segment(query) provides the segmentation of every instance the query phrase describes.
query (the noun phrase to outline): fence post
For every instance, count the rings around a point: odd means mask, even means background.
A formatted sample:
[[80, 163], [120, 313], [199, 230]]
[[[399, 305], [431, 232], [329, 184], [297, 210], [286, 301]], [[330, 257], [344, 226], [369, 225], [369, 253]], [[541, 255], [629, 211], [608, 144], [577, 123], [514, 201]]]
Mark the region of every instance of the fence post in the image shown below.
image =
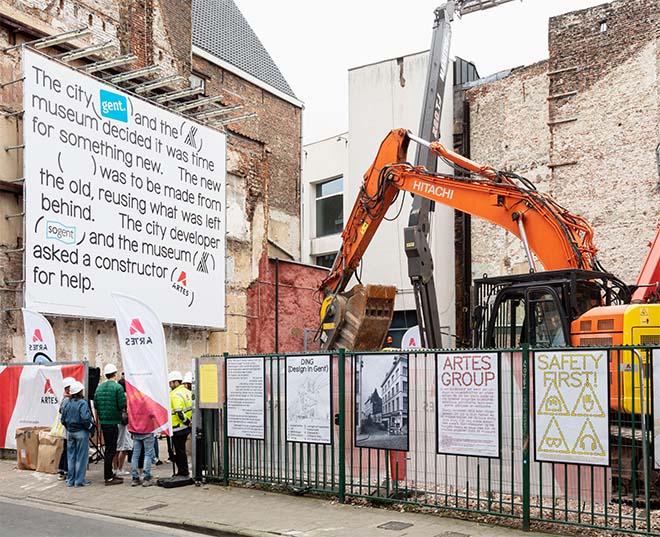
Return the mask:
[[338, 412], [339, 440], [339, 459], [338, 463], [339, 477], [339, 482], [338, 499], [340, 503], [345, 503], [345, 491], [346, 485], [345, 480], [346, 476], [345, 461], [345, 371], [345, 353], [344, 349], [340, 349], [338, 358], [339, 362], [338, 373], [338, 401], [339, 405]]
[[522, 527], [523, 531], [530, 531], [530, 434], [530, 417], [529, 413], [530, 405], [530, 392], [529, 346], [523, 343], [522, 348]]
[[228, 435], [227, 412], [227, 396], [226, 392], [227, 382], [227, 359], [228, 353], [224, 352], [223, 355], [224, 360], [223, 363], [223, 383], [224, 385], [221, 390], [223, 394], [222, 409], [222, 418], [223, 428], [222, 432], [223, 454], [223, 486], [229, 486], [229, 446]]

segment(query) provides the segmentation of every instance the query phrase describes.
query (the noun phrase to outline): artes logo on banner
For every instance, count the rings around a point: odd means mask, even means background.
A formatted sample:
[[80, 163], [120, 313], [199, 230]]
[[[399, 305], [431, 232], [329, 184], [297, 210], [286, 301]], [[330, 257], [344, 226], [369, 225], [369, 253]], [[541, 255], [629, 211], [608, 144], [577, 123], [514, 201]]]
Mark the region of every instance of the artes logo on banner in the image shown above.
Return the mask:
[[170, 412], [165, 339], [162, 324], [153, 310], [141, 301], [124, 295], [112, 294], [116, 312], [115, 316], [121, 351], [123, 368], [125, 375], [130, 430], [135, 433], [142, 434], [163, 432], [171, 435], [171, 419]]
[[62, 395], [64, 391], [63, 382], [64, 377], [72, 377], [84, 383], [86, 366], [82, 363], [32, 364], [24, 365], [0, 365], [0, 394], [2, 394], [2, 403], [0, 403], [0, 449], [16, 449], [16, 429], [26, 427], [51, 427], [59, 410]]
[[26, 309], [22, 309], [24, 325], [27, 361], [39, 363], [50, 363], [56, 361], [56, 349], [54, 333], [50, 324], [46, 318], [39, 313]]

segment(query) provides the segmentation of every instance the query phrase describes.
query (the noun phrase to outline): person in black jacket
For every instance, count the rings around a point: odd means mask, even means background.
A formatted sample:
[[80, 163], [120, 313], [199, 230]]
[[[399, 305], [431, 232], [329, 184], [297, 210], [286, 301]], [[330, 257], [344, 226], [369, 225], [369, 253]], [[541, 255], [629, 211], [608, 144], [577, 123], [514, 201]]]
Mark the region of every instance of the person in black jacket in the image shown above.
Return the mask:
[[94, 422], [88, 402], [84, 398], [84, 385], [77, 381], [70, 386], [70, 400], [62, 410], [61, 421], [67, 431], [67, 450], [68, 466], [67, 483], [69, 487], [82, 487], [91, 484], [85, 479], [87, 470], [89, 443], [89, 437], [94, 429]]

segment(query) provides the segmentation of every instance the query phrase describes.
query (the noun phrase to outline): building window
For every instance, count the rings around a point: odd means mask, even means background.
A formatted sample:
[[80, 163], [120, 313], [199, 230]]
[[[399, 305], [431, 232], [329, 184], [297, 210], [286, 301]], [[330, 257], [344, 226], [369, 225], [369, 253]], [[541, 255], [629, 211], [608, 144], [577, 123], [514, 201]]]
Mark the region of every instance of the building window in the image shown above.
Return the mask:
[[190, 87], [193, 88], [201, 87], [202, 89], [202, 93], [205, 93], [205, 79], [202, 77], [193, 73], [189, 77]]
[[316, 237], [321, 237], [341, 232], [343, 227], [343, 177], [339, 177], [316, 185]]
[[331, 254], [326, 254], [314, 257], [314, 261], [315, 265], [324, 267], [331, 268], [334, 262], [337, 253], [329, 253]]

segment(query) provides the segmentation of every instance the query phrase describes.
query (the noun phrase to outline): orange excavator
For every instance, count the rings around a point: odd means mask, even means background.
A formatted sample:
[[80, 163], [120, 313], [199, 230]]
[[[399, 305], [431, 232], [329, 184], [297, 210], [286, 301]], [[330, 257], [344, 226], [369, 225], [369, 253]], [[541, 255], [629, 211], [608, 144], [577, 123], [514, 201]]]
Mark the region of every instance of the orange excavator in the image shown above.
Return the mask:
[[[385, 138], [371, 167], [367, 170], [356, 201], [342, 233], [342, 245], [329, 274], [318, 287], [323, 299], [321, 309], [321, 339], [325, 349], [375, 350], [382, 348], [393, 314], [396, 288], [388, 286], [360, 284], [345, 292], [370, 242], [390, 207], [403, 190], [497, 224], [522, 240], [530, 267], [528, 274], [481, 278], [474, 281], [472, 341], [475, 348], [515, 348], [524, 343], [534, 347], [645, 345], [660, 344], [660, 308], [657, 282], [660, 277], [660, 230], [657, 235], [635, 286], [630, 287], [602, 268], [597, 258], [592, 227], [584, 218], [571, 214], [546, 193], [541, 192], [526, 178], [476, 163], [434, 142], [419, 139], [404, 129], [395, 129]], [[641, 414], [642, 393], [646, 393], [647, 381], [637, 382], [638, 358], [632, 351], [623, 351], [611, 360], [610, 407], [633, 420]], [[454, 169], [454, 174], [434, 173], [405, 161], [410, 141], [422, 144]], [[535, 258], [542, 264], [544, 270], [537, 271]], [[649, 359], [645, 354], [642, 358], [646, 370]]]
[[[342, 245], [329, 274], [319, 286], [323, 295], [322, 316], [323, 343], [325, 348], [341, 347], [362, 350], [378, 348], [383, 342], [393, 311], [394, 289], [386, 286], [362, 286], [344, 293], [379, 225], [402, 190], [496, 223], [521, 239], [530, 265], [529, 283], [545, 279], [559, 271], [571, 270], [577, 287], [561, 322], [564, 328], [564, 343], [569, 341], [569, 324], [593, 306], [627, 302], [631, 299], [628, 287], [615, 277], [602, 269], [596, 257], [597, 249], [593, 243], [593, 229], [586, 220], [565, 210], [548, 194], [538, 191], [530, 181], [514, 173], [498, 171], [491, 167], [480, 165], [446, 148], [438, 142], [429, 143], [414, 136], [405, 129], [395, 129], [383, 141], [373, 163], [366, 173], [356, 201], [342, 234]], [[518, 340], [503, 341], [500, 330], [484, 325], [485, 318], [482, 305], [477, 310], [474, 344], [481, 346], [513, 346], [522, 342], [537, 344], [540, 334], [522, 333], [519, 326], [517, 332]], [[458, 174], [432, 173], [422, 167], [415, 167], [405, 161], [410, 140], [421, 144], [453, 167]], [[536, 273], [535, 257], [539, 260], [546, 272]], [[614, 336], [610, 344], [633, 343]]]

